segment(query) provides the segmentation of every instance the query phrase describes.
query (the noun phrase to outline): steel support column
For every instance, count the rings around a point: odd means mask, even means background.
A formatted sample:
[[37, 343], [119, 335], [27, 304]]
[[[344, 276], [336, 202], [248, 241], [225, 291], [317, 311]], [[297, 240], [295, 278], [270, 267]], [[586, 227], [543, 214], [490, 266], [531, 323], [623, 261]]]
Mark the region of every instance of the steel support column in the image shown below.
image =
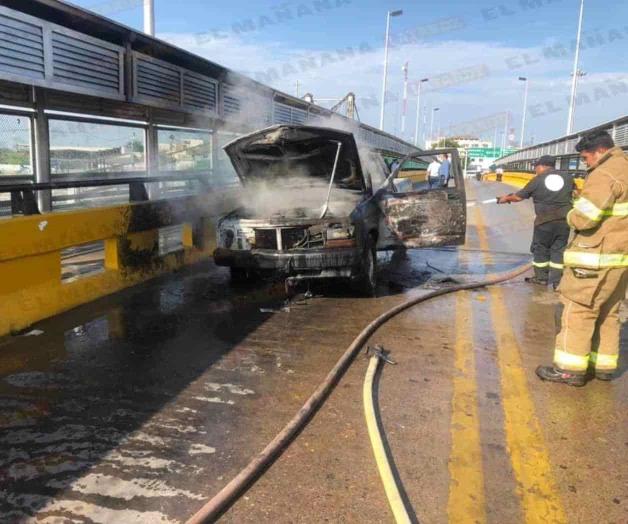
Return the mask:
[[[146, 171], [148, 176], [157, 176], [159, 172], [158, 138], [158, 128], [152, 122], [146, 127], [145, 152]], [[160, 190], [159, 183], [150, 183], [147, 188], [149, 200], [154, 200], [160, 197]]]
[[[35, 181], [38, 183], [45, 183], [50, 182], [51, 178], [50, 159], [50, 144], [48, 118], [44, 111], [45, 105], [45, 93], [43, 89], [38, 88], [34, 88], [34, 103], [36, 112], [34, 113], [32, 136], [34, 147], [34, 153]], [[43, 190], [37, 192], [37, 199], [38, 207], [41, 212], [50, 212], [52, 209], [52, 197], [51, 190]]]

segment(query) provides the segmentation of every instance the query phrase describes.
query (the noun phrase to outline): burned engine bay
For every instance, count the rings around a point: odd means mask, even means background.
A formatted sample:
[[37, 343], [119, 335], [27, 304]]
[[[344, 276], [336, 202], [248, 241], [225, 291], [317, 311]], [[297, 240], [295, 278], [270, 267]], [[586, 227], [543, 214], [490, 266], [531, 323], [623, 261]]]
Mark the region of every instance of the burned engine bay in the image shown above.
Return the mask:
[[245, 218], [246, 214], [245, 210], [237, 210], [221, 219], [218, 226], [218, 245], [223, 248], [241, 250], [260, 249], [284, 251], [289, 250], [341, 247], [348, 247], [355, 246], [355, 228], [348, 217], [343, 220], [313, 220], [308, 218], [305, 210], [293, 209], [290, 218], [275, 215], [267, 219]]
[[363, 175], [356, 145], [350, 134], [330, 129], [292, 126], [277, 126], [239, 139], [224, 147], [242, 183], [241, 206], [221, 218], [218, 223], [217, 240], [219, 248], [234, 250], [261, 249], [283, 251], [289, 250], [355, 246], [355, 229], [350, 218], [358, 205], [366, 196], [367, 184]]

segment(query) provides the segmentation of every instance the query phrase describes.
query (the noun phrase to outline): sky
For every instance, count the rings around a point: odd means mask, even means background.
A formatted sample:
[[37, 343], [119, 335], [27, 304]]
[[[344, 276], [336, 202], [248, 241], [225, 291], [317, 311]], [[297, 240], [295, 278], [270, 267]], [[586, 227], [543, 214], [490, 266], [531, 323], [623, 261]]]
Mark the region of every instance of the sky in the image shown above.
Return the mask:
[[[421, 97], [421, 134], [458, 134], [470, 132], [492, 140], [506, 125], [518, 144], [523, 116], [524, 82], [517, 80], [521, 75], [529, 79], [525, 143], [537, 143], [565, 135], [580, 0], [418, 0], [297, 0], [291, 1], [229, 0], [155, 0], [157, 37], [292, 94], [310, 93], [325, 106], [333, 104], [330, 100], [354, 91], [361, 120], [378, 127], [382, 85], [386, 11], [402, 9], [403, 15], [391, 19], [391, 28], [385, 130], [411, 140], [416, 120], [416, 79], [427, 78]], [[628, 114], [628, 3], [623, 0], [586, 0], [580, 68], [587, 74], [579, 80], [579, 99], [574, 130], [584, 129]], [[73, 0], [74, 4], [90, 9], [131, 27], [142, 29], [142, 0]], [[401, 133], [403, 79], [402, 66], [408, 61], [410, 86], [405, 133]]]

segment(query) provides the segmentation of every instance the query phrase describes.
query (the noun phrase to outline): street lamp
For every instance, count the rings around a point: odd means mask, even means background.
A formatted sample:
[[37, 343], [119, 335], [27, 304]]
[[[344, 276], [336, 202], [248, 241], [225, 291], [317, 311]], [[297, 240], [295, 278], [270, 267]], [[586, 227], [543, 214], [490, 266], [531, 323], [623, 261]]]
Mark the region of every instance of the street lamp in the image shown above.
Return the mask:
[[417, 84], [417, 102], [416, 119], [415, 128], [414, 141], [414, 145], [418, 147], [419, 135], [420, 112], [420, 108], [421, 88], [422, 84], [429, 81], [428, 77], [420, 80]]
[[575, 80], [573, 90], [573, 111], [571, 112], [571, 116], [570, 127], [572, 133], [575, 123], [575, 109], [577, 102], [577, 95], [579, 83], [579, 79], [586, 76], [586, 72], [580, 69], [579, 68], [575, 76]]
[[431, 117], [430, 130], [430, 140], [431, 144], [429, 145], [433, 145], [433, 138], [434, 140], [433, 133], [434, 117], [436, 112], [440, 110], [441, 109], [437, 107], [432, 109]]
[[144, 5], [144, 31], [147, 35], [155, 37], [155, 21], [154, 0], [144, 0], [143, 7]]
[[394, 11], [388, 11], [387, 16], [385, 43], [384, 68], [383, 78], [382, 97], [381, 101], [380, 124], [380, 130], [384, 129], [385, 101], [387, 81], [388, 57], [389, 38], [390, 26], [390, 21], [391, 17], [401, 16], [404, 12], [401, 10], [396, 10]]
[[520, 148], [523, 148], [525, 131], [527, 107], [528, 92], [529, 82], [527, 77], [519, 77], [519, 81], [525, 82], [525, 84], [523, 110], [522, 124], [521, 129]]
[[572, 86], [570, 104], [566, 134], [568, 135], [572, 134], [573, 130], [575, 110], [576, 96], [579, 68], [579, 60], [581, 44], [580, 45], [581, 40], [583, 20], [584, 10], [584, 0], [581, 0], [579, 20], [577, 37], [573, 71]]
[[502, 149], [506, 149], [508, 135], [509, 121], [510, 114], [508, 111], [506, 114], [504, 132], [503, 140], [502, 145]]

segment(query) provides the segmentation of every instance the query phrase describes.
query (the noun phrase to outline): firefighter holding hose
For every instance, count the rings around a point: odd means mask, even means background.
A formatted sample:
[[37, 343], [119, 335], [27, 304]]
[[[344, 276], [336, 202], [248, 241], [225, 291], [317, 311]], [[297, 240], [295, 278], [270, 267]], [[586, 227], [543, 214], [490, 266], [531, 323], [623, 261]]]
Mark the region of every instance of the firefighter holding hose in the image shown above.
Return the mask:
[[576, 232], [564, 255], [565, 272], [559, 290], [564, 307], [560, 332], [556, 339], [553, 366], [539, 366], [535, 372], [543, 380], [578, 386], [586, 385], [588, 369], [592, 368], [597, 379], [607, 381], [615, 378], [620, 346], [619, 307], [626, 294], [628, 282], [628, 156], [613, 141], [610, 135], [603, 131], [594, 131], [584, 136], [575, 148], [589, 168], [589, 174], [580, 196], [567, 216], [567, 222]]
[[563, 254], [569, 239], [570, 229], [566, 220], [566, 216], [572, 208], [574, 185], [573, 177], [569, 174], [555, 171], [556, 158], [552, 156], [542, 156], [534, 165], [536, 176], [522, 189], [516, 193], [503, 196], [497, 199], [497, 204], [502, 204], [519, 202], [529, 198], [533, 199], [536, 214], [532, 246], [534, 273], [534, 277], [526, 278], [528, 282], [545, 286], [549, 283], [556, 289], [561, 279], [563, 268]]

